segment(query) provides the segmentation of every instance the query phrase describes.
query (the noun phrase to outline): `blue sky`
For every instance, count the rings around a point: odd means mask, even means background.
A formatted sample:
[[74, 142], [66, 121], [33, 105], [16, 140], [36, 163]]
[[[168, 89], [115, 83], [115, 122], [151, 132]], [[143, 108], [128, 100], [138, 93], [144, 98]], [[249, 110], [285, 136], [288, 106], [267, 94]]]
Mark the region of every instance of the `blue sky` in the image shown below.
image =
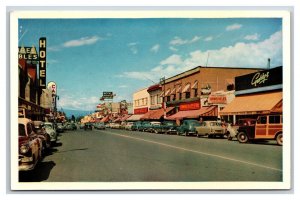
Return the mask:
[[169, 77], [197, 66], [232, 67], [238, 67], [263, 68], [267, 66], [267, 59], [271, 57], [271, 67], [282, 66], [282, 20], [278, 18], [261, 19], [251, 18], [205, 19], [170, 19], [155, 18], [150, 19], [19, 19], [19, 46], [38, 46], [39, 37], [47, 37], [47, 82], [52, 81], [56, 82], [59, 97], [58, 108], [85, 110], [94, 110], [99, 101], [103, 91], [113, 91], [116, 95], [115, 101], [125, 100], [132, 101], [133, 92], [159, 81], [159, 78], [164, 76]]

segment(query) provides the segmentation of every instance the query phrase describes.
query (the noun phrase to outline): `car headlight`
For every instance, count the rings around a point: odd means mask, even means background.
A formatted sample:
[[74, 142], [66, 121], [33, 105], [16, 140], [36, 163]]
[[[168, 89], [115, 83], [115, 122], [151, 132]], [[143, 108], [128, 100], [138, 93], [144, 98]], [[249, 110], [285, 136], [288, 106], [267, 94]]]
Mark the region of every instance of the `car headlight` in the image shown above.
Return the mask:
[[25, 154], [30, 150], [28, 149], [30, 149], [28, 145], [21, 145], [20, 149], [20, 153]]

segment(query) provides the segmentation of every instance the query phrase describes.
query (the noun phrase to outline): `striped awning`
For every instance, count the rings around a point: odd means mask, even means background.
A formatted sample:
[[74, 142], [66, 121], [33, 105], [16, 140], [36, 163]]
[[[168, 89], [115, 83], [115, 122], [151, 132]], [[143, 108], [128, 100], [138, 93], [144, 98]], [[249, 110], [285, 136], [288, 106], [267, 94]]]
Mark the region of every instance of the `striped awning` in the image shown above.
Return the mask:
[[186, 85], [183, 90], [182, 93], [189, 92], [191, 88], [191, 84], [189, 83], [187, 84]]

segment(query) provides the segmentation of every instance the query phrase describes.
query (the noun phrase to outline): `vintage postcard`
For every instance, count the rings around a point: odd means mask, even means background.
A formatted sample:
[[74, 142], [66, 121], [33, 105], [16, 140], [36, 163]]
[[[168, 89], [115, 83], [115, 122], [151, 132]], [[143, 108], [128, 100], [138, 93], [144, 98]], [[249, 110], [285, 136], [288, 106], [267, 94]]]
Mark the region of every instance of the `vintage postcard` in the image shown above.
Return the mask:
[[290, 53], [290, 13], [284, 10], [270, 11], [231, 10], [217, 11], [149, 10], [131, 11], [127, 10], [73, 11], [19, 11], [10, 12], [11, 132], [11, 190], [246, 190], [282, 190], [291, 188], [291, 178], [290, 75], [291, 68]]

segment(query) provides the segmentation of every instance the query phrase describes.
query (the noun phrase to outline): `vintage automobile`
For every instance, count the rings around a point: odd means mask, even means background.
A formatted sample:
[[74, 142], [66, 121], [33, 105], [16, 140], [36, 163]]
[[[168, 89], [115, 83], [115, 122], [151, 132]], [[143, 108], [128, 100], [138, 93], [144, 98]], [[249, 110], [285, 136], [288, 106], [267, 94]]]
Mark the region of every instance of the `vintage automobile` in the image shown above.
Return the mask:
[[134, 122], [131, 128], [131, 130], [135, 131], [139, 131], [137, 130], [141, 129], [142, 123], [142, 121], [138, 121]]
[[165, 121], [161, 123], [153, 126], [153, 128], [152, 132], [157, 133], [172, 134], [176, 134], [177, 132], [177, 126], [175, 121]]
[[124, 128], [126, 130], [131, 130], [134, 123], [135, 122], [127, 122]]
[[94, 124], [94, 128], [100, 130], [105, 130], [105, 126], [104, 122], [99, 122]]
[[92, 124], [88, 122], [84, 124], [84, 130], [92, 130], [93, 128]]
[[19, 144], [19, 171], [26, 171], [33, 170], [38, 162], [40, 161], [42, 154], [42, 142], [41, 140], [34, 131], [34, 125], [31, 120], [30, 120], [26, 118], [20, 118], [18, 119], [19, 129], [19, 138], [18, 136]]
[[54, 123], [50, 122], [46, 122], [44, 123], [46, 132], [50, 135], [50, 139], [52, 144], [55, 144], [57, 142], [58, 136], [55, 128]]
[[221, 137], [222, 138], [226, 135], [227, 135], [226, 127], [223, 127], [221, 123], [217, 121], [204, 121], [200, 123], [200, 126], [195, 127], [196, 131], [196, 134], [198, 137], [203, 136], [208, 136], [208, 138], [213, 138], [217, 136]]
[[283, 119], [281, 114], [274, 114], [270, 115], [266, 115], [258, 116], [258, 117], [255, 124], [245, 124], [239, 127], [238, 130], [237, 138], [240, 143], [246, 143], [250, 141], [265, 140], [276, 140], [276, 141], [278, 145], [282, 145], [283, 143], [283, 131], [282, 127]]
[[56, 125], [56, 129], [57, 133], [63, 133], [64, 131], [64, 127], [62, 123], [57, 123]]
[[235, 125], [228, 124], [227, 127], [227, 139], [229, 140], [233, 140], [231, 139], [236, 138], [238, 132], [238, 128], [241, 126], [248, 125], [246, 124], [250, 125], [254, 125], [256, 123], [256, 119], [246, 118], [242, 119], [239, 119]]
[[77, 127], [75, 123], [69, 123], [65, 125], [64, 130], [77, 130]]
[[160, 124], [160, 122], [152, 121], [153, 122], [147, 121], [143, 121], [141, 125], [138, 129], [140, 131], [147, 132], [151, 132], [154, 125], [155, 126], [157, 125]]
[[192, 120], [193, 119], [189, 120], [183, 120], [182, 124], [177, 128], [177, 135], [183, 135], [187, 136], [192, 135], [196, 135], [196, 128], [194, 127], [199, 126], [200, 126], [200, 122], [196, 120]]
[[51, 139], [50, 135], [46, 132], [44, 124], [44, 122], [40, 121], [33, 121], [34, 126], [35, 130], [35, 131], [38, 136], [42, 141], [43, 147], [42, 152], [44, 153], [45, 150], [49, 148], [50, 148], [51, 144]]

